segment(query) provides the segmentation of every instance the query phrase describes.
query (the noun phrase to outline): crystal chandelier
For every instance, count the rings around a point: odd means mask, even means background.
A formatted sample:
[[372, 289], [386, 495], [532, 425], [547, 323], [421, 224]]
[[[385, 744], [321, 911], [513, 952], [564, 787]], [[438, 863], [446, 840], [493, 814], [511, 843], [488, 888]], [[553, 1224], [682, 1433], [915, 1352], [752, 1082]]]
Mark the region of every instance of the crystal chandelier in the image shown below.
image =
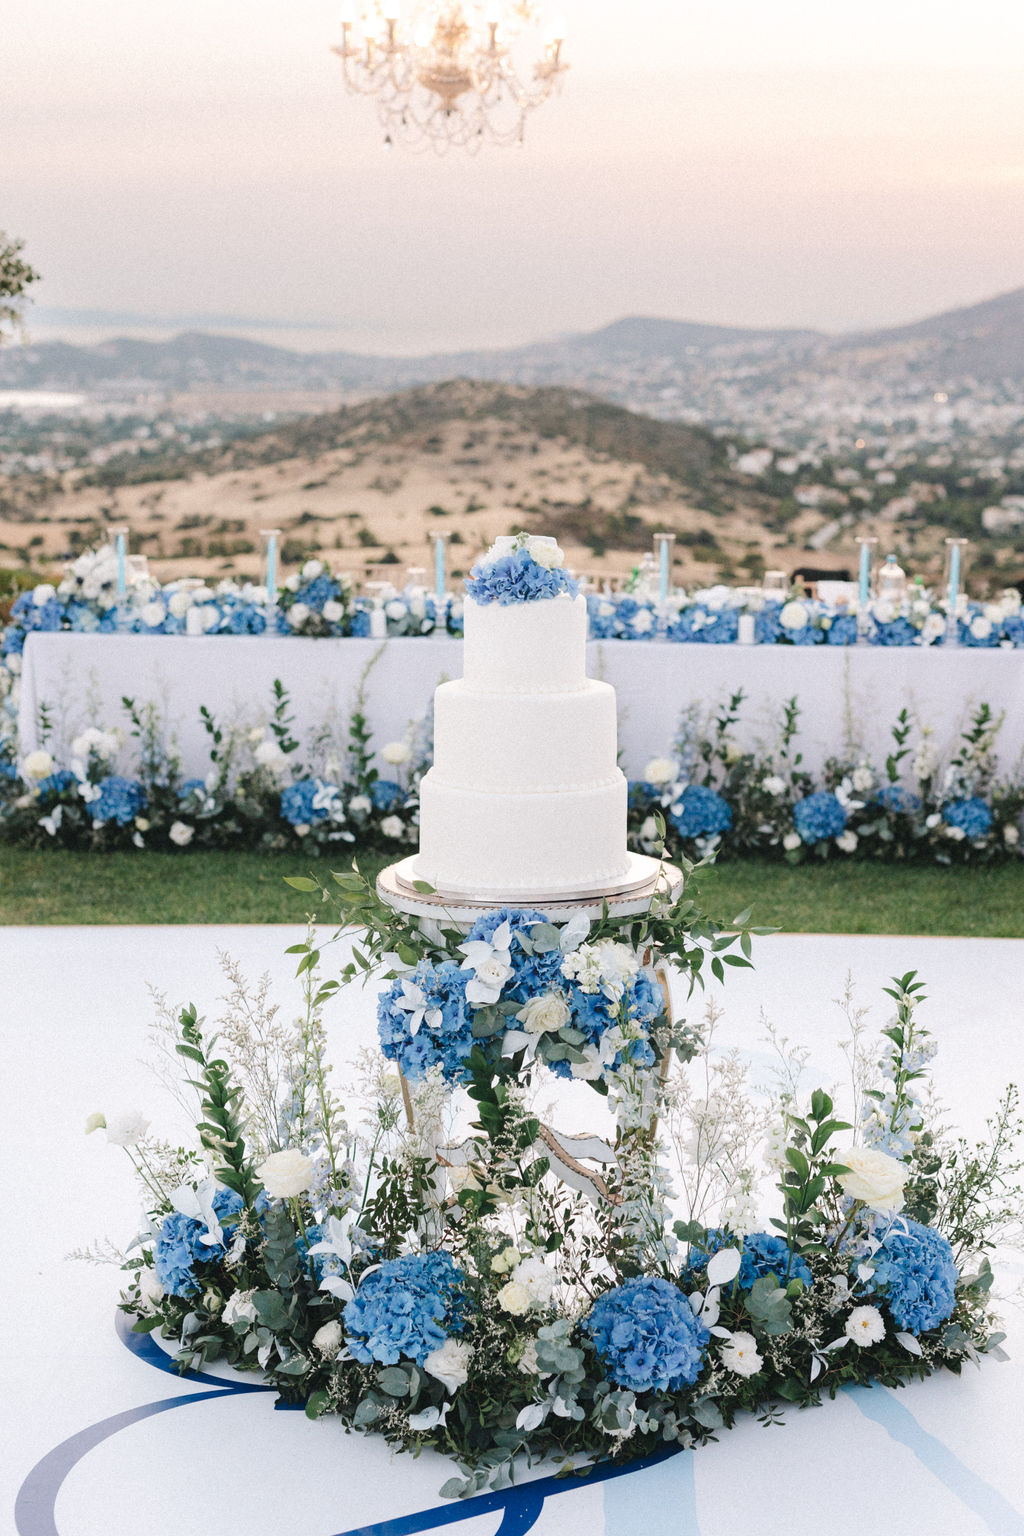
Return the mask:
[[520, 62], [528, 53], [530, 31], [540, 31], [540, 15], [533, 0], [415, 0], [403, 10], [402, 0], [343, 0], [341, 15], [342, 42], [331, 50], [339, 56], [348, 90], [375, 98], [387, 148], [397, 144], [443, 153], [453, 145], [475, 153], [485, 142], [504, 145], [522, 142], [526, 113], [545, 101], [568, 66], [561, 60], [564, 26], [554, 20], [542, 33], [531, 67]]

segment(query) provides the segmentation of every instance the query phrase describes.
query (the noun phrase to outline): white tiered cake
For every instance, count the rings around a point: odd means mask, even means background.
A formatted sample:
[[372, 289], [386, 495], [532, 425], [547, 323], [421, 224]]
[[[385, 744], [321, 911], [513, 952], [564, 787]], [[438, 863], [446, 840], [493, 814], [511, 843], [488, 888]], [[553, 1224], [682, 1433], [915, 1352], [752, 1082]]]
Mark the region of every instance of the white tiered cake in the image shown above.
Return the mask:
[[[474, 900], [584, 895], [615, 889], [630, 871], [626, 845], [626, 781], [617, 766], [615, 690], [609, 685], [586, 677], [586, 599], [563, 593], [507, 602], [465, 600], [464, 678], [436, 689], [434, 764], [421, 783], [420, 848], [414, 862], [415, 875], [443, 893]], [[561, 553], [553, 539], [529, 539], [544, 571], [561, 564]], [[523, 547], [523, 540], [499, 540], [487, 558], [490, 562]]]

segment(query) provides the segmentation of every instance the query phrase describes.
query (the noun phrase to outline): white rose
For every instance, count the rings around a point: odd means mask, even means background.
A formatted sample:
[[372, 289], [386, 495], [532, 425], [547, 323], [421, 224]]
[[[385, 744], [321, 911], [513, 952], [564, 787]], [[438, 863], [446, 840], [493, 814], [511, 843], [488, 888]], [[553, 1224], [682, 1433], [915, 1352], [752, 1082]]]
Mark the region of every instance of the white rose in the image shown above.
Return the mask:
[[254, 1294], [254, 1290], [240, 1290], [233, 1293], [226, 1304], [222, 1314], [222, 1321], [232, 1327], [237, 1323], [243, 1323], [249, 1326], [257, 1321], [257, 1312], [252, 1299]]
[[41, 607], [56, 596], [56, 590], [53, 585], [44, 583], [34, 588], [32, 596], [32, 601], [35, 606]]
[[473, 1353], [473, 1346], [449, 1337], [444, 1344], [427, 1355], [424, 1361], [424, 1369], [443, 1384], [448, 1392], [453, 1393], [467, 1381], [469, 1363]]
[[314, 1169], [312, 1160], [297, 1148], [287, 1148], [269, 1155], [256, 1171], [267, 1193], [271, 1198], [290, 1199], [298, 1196], [308, 1189], [312, 1181]]
[[358, 795], [353, 797], [349, 803], [349, 808], [350, 814], [359, 815], [369, 814], [372, 809], [372, 802], [369, 797], [362, 795]]
[[187, 591], [174, 591], [168, 599], [168, 607], [171, 615], [177, 619], [181, 619], [192, 605], [192, 594]]
[[882, 623], [888, 623], [893, 621], [896, 616], [896, 608], [891, 602], [884, 600], [874, 602], [872, 609], [873, 615], [877, 622]]
[[155, 1312], [165, 1296], [165, 1292], [153, 1269], [147, 1266], [140, 1270], [138, 1277], [138, 1284], [140, 1295], [140, 1304], [144, 1312]]
[[746, 1332], [735, 1332], [720, 1346], [720, 1359], [726, 1369], [742, 1377], [750, 1377], [759, 1372], [763, 1365], [763, 1358], [758, 1352], [755, 1338]]
[[790, 601], [783, 605], [779, 617], [780, 623], [783, 628], [794, 631], [805, 628], [809, 621], [809, 615], [806, 609], [800, 602]]
[[1009, 846], [1016, 846], [1019, 844], [1020, 836], [1019, 828], [1014, 824], [1008, 823], [1004, 825], [1003, 832], [1004, 842]]
[[784, 779], [777, 775], [769, 775], [762, 782], [762, 788], [768, 794], [774, 797], [779, 797], [785, 792], [786, 786]]
[[406, 617], [407, 613], [407, 605], [402, 601], [397, 599], [393, 599], [385, 605], [385, 613], [386, 617], [395, 621], [400, 621]]
[[851, 830], [847, 830], [835, 838], [836, 845], [840, 850], [846, 853], [853, 853], [857, 848], [859, 839], [856, 833]]
[[983, 614], [993, 625], [1001, 623], [1006, 610], [1002, 601], [986, 603], [983, 607]]
[[405, 741], [394, 741], [384, 745], [380, 750], [380, 754], [384, 761], [393, 766], [400, 765], [408, 761], [411, 755], [411, 749]]
[[322, 610], [322, 615], [327, 622], [334, 623], [340, 623], [344, 615], [344, 609], [342, 605], [335, 600], [329, 600], [324, 603]]
[[305, 603], [295, 602], [288, 610], [288, 622], [292, 628], [299, 628], [307, 621], [311, 613], [311, 609]]
[[535, 562], [547, 569], [556, 569], [564, 565], [564, 553], [553, 539], [539, 536], [534, 536], [527, 539], [526, 546], [527, 552]]
[[112, 1144], [126, 1147], [134, 1145], [142, 1139], [151, 1124], [139, 1111], [125, 1111], [107, 1118], [106, 1123], [107, 1140]]
[[847, 1167], [849, 1171], [838, 1178], [845, 1194], [882, 1214], [893, 1215], [902, 1208], [904, 1197], [903, 1190], [910, 1173], [905, 1164], [876, 1149], [860, 1146], [854, 1146], [835, 1151], [834, 1161]]
[[549, 1304], [559, 1276], [539, 1258], [531, 1257], [523, 1260], [518, 1264], [510, 1278], [510, 1283], [521, 1286], [526, 1290], [534, 1307], [541, 1308]]
[[312, 1341], [313, 1347], [322, 1355], [328, 1358], [332, 1358], [337, 1355], [343, 1344], [343, 1331], [339, 1320], [331, 1320], [320, 1327], [314, 1335]]
[[545, 1032], [556, 1032], [569, 1023], [571, 1016], [570, 1010], [563, 1000], [557, 994], [549, 993], [531, 999], [516, 1015], [517, 1020], [522, 1023], [526, 1032], [530, 1034], [541, 1034]]
[[475, 967], [475, 979], [484, 986], [500, 989], [513, 973], [512, 967], [506, 964], [496, 957], [492, 955]]
[[982, 615], [978, 615], [971, 621], [970, 630], [973, 637], [979, 640], [984, 640], [991, 636], [993, 628], [992, 622], [987, 618]]
[[885, 1338], [885, 1325], [881, 1314], [877, 1308], [870, 1306], [861, 1306], [853, 1309], [846, 1323], [844, 1333], [859, 1347], [869, 1347]]
[[161, 603], [155, 601], [145, 604], [140, 611], [140, 618], [147, 627], [155, 628], [162, 624], [165, 618], [165, 610]]
[[106, 1119], [103, 1112], [98, 1111], [90, 1114], [87, 1118], [85, 1124], [85, 1135], [90, 1134], [96, 1130], [106, 1127]]
[[168, 834], [172, 842], [181, 847], [187, 846], [191, 841], [194, 835], [194, 827], [177, 820], [171, 824]]
[[648, 762], [642, 776], [644, 781], [657, 785], [672, 782], [676, 776], [676, 768], [673, 760], [663, 757], [656, 757]]
[[322, 573], [323, 569], [323, 562], [314, 559], [308, 561], [303, 565], [301, 574], [304, 580], [312, 581]]
[[49, 776], [54, 771], [54, 760], [51, 754], [44, 750], [35, 750], [25, 757], [22, 764], [22, 775], [27, 780], [40, 780]]
[[531, 1308], [531, 1295], [526, 1286], [514, 1280], [510, 1280], [497, 1294], [498, 1303], [504, 1310], [514, 1316], [524, 1316]]
[[787, 851], [793, 851], [802, 845], [802, 840], [799, 834], [794, 831], [784, 835], [782, 842], [783, 848]]
[[400, 817], [392, 815], [383, 819], [380, 825], [382, 835], [394, 839], [400, 839], [404, 836], [405, 828]]

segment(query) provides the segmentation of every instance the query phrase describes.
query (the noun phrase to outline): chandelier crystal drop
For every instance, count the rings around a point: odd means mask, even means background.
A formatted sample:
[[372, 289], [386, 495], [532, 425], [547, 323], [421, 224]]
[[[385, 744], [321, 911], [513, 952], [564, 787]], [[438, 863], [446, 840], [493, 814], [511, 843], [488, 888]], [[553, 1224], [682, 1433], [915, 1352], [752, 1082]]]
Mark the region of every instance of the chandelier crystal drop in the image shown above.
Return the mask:
[[[341, 43], [331, 50], [340, 57], [346, 87], [354, 93], [375, 98], [386, 147], [432, 148], [440, 154], [455, 146], [474, 153], [485, 143], [504, 145], [522, 143], [526, 114], [547, 99], [568, 67], [562, 59], [564, 24], [555, 17], [544, 27], [534, 0], [413, 0], [344, 0], [341, 12]], [[531, 56], [531, 34], [536, 35]]]

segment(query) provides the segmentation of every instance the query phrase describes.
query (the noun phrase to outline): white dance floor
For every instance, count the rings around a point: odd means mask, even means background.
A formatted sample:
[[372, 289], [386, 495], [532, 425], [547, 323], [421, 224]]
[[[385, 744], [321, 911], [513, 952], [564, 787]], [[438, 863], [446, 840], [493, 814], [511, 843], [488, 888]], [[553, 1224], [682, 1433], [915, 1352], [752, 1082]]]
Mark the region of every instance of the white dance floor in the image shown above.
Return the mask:
[[[82, 1136], [87, 1113], [138, 1107], [167, 1135], [187, 1134], [182, 1113], [142, 1060], [152, 1008], [147, 983], [215, 1019], [224, 988], [216, 952], [228, 951], [251, 977], [268, 970], [276, 997], [289, 1009], [299, 1000], [285, 948], [298, 934], [289, 928], [93, 928], [0, 929], [0, 964], [5, 1000], [3, 1367], [0, 1529], [24, 1536], [242, 1536], [399, 1536], [455, 1526], [470, 1536], [796, 1536], [863, 1536], [868, 1529], [922, 1536], [1024, 1536], [1024, 1459], [1019, 1451], [1024, 1388], [1024, 1316], [1014, 1303], [1004, 1308], [1011, 1359], [893, 1391], [857, 1389], [812, 1412], [788, 1411], [782, 1430], [744, 1422], [716, 1443], [619, 1476], [575, 1483], [542, 1481], [477, 1503], [448, 1504], [437, 1496], [449, 1468], [438, 1456], [395, 1457], [378, 1440], [345, 1435], [337, 1424], [274, 1410], [272, 1393], [179, 1379], [129, 1351], [114, 1333], [117, 1269], [65, 1261], [65, 1253], [103, 1235], [125, 1245], [137, 1230], [137, 1204], [126, 1158], [99, 1135]], [[936, 1086], [966, 1134], [979, 1132], [1005, 1084], [1024, 1070], [1024, 941], [776, 936], [756, 946], [757, 971], [731, 976], [718, 1040], [746, 1052], [758, 1072], [767, 1065], [762, 1011], [791, 1039], [813, 1050], [806, 1087], [842, 1081], [844, 1020], [835, 1004], [849, 970], [877, 1028], [889, 1014], [880, 990], [890, 976], [916, 967], [930, 984], [922, 1019], [939, 1039]], [[331, 1026], [338, 1085], [359, 1046], [375, 1043], [372, 991], [350, 993], [334, 1004]], [[593, 1094], [564, 1106], [568, 1118], [597, 1127]], [[1000, 1268], [1004, 1291], [1021, 1282], [1021, 1265], [1011, 1255]], [[679, 1007], [695, 1023], [701, 1009]]]

